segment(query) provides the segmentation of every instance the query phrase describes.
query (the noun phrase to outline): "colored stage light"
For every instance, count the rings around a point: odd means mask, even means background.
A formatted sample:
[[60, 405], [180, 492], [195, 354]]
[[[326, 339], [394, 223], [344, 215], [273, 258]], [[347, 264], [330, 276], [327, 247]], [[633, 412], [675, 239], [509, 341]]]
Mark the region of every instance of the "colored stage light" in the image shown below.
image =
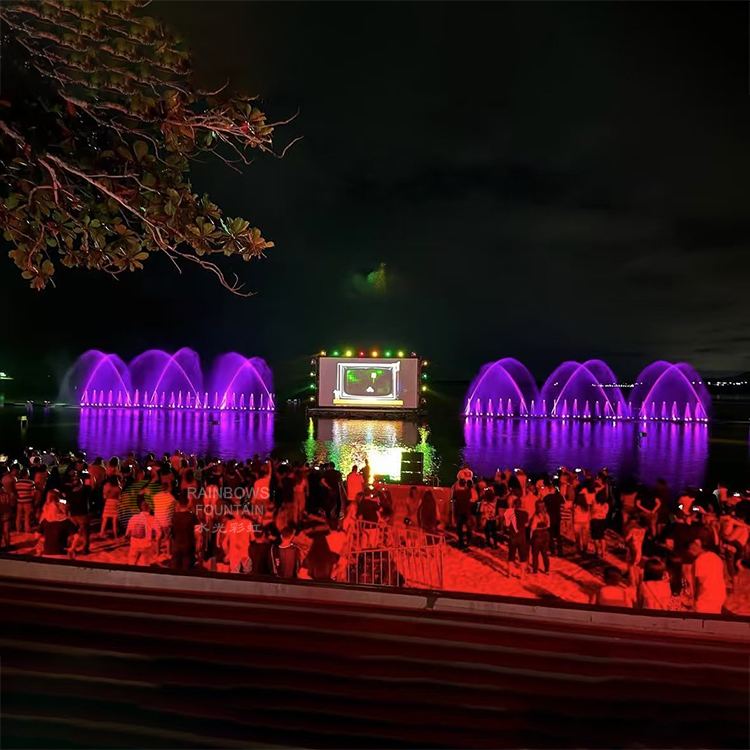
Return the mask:
[[333, 351], [333, 355], [334, 357], [338, 357], [339, 356], [339, 352], [337, 351]]
[[310, 388], [313, 389], [315, 389], [315, 384], [310, 384]]
[[429, 362], [425, 360], [422, 362], [422, 366], [424, 367], [428, 366]]
[[345, 353], [345, 357], [350, 357], [352, 356], [352, 352], [351, 350], [347, 350]]
[[398, 353], [398, 357], [401, 358], [405, 357], [404, 356], [404, 352], [403, 351], [399, 351]]
[[372, 350], [372, 357], [378, 357], [378, 351], [374, 350], [373, 352]]
[[385, 354], [385, 357], [390, 357], [392, 356], [392, 352], [391, 351], [387, 351], [383, 354]]
[[423, 384], [421, 388], [422, 392], [426, 392], [427, 390], [427, 386]]
[[313, 371], [310, 372], [310, 377], [314, 377], [315, 376], [315, 372]]
[[358, 355], [359, 357], [363, 357], [365, 356], [365, 352], [363, 351], [359, 351]]
[[326, 352], [325, 350], [321, 350], [320, 352], [320, 356], [326, 356]]

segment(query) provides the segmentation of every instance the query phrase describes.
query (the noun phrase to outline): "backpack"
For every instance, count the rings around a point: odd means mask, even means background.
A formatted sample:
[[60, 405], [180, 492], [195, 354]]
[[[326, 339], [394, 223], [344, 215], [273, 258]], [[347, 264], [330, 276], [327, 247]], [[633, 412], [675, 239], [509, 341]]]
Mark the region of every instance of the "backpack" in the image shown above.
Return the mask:
[[137, 517], [137, 522], [133, 526], [130, 533], [130, 536], [135, 539], [145, 539], [149, 530], [149, 525], [145, 517], [141, 515]]

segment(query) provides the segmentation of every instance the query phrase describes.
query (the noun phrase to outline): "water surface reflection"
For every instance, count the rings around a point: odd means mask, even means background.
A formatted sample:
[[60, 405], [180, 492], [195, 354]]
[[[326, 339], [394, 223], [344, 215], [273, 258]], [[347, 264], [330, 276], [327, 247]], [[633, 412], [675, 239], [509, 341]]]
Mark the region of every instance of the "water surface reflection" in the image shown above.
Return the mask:
[[706, 472], [708, 457], [708, 426], [704, 424], [680, 424], [665, 422], [633, 422], [531, 419], [523, 420], [501, 420], [470, 417], [465, 420], [463, 457], [476, 472], [492, 475], [497, 467], [522, 467], [532, 472], [546, 471], [562, 465], [572, 468], [583, 467], [595, 470], [606, 466], [614, 477], [634, 476], [647, 483], [653, 483], [659, 477], [664, 477], [672, 487], [702, 486]]

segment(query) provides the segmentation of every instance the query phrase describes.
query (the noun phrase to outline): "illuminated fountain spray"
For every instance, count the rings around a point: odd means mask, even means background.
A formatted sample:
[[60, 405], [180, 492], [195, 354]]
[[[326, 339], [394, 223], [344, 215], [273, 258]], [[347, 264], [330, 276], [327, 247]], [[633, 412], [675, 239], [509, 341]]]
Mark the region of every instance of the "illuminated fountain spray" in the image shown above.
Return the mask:
[[213, 366], [210, 379], [210, 389], [215, 395], [215, 403], [219, 409], [234, 409], [272, 411], [275, 407], [275, 399], [273, 389], [272, 373], [265, 361], [259, 358], [247, 358], [240, 354], [233, 352], [219, 356]]
[[101, 406], [116, 406], [118, 402], [125, 406], [131, 406], [132, 383], [128, 367], [119, 356], [102, 352], [98, 350], [89, 350], [79, 357], [66, 375], [61, 388], [60, 401]]
[[567, 361], [558, 366], [546, 380], [540, 391], [527, 368], [516, 359], [506, 358], [484, 365], [469, 387], [463, 407], [465, 417], [540, 417], [566, 419], [657, 420], [673, 422], [708, 422], [711, 404], [710, 395], [700, 375], [687, 363], [654, 362], [643, 370], [630, 391], [630, 398], [626, 399], [614, 373], [602, 360], [593, 359], [585, 362]]
[[675, 421], [708, 421], [711, 409], [710, 394], [701, 376], [688, 364], [683, 362], [673, 364], [660, 359], [646, 367], [638, 377], [630, 399], [630, 407], [634, 418], [652, 420]]
[[627, 404], [617, 383], [616, 377], [610, 368], [602, 360], [589, 360], [583, 363], [567, 361], [558, 366], [547, 379], [541, 390], [541, 395], [548, 411], [538, 416], [544, 416], [566, 418], [591, 418], [592, 414], [599, 414], [602, 418], [621, 419], [627, 412]]
[[464, 404], [464, 415], [469, 416], [533, 416], [536, 405], [539, 401], [539, 395], [535, 381], [525, 366], [514, 358], [507, 358], [485, 364], [470, 385]]
[[199, 356], [194, 350], [183, 348], [172, 354], [156, 349], [149, 350], [134, 358], [128, 365], [133, 386], [146, 394], [151, 394], [151, 399], [144, 403], [143, 406], [155, 406], [160, 404], [160, 393], [164, 393], [167, 407], [182, 408], [185, 392], [194, 396], [203, 388], [203, 376]]
[[216, 360], [206, 384], [198, 354], [191, 349], [183, 348], [173, 354], [157, 349], [148, 350], [135, 358], [127, 365], [117, 355], [91, 350], [81, 355], [65, 377], [59, 400], [66, 403], [77, 403], [82, 406], [95, 407], [195, 410], [273, 411], [275, 407], [272, 372], [261, 358], [248, 358], [236, 353], [222, 355]]

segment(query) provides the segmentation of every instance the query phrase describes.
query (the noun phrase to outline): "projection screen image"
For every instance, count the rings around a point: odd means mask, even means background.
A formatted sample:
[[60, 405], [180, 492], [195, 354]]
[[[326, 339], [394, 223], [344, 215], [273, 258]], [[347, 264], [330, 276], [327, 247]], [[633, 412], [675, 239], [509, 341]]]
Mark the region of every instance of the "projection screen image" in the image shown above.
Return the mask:
[[418, 404], [419, 387], [418, 378], [418, 360], [414, 358], [375, 358], [361, 359], [329, 357], [320, 357], [318, 361], [318, 406], [325, 407], [393, 408], [417, 409]]

